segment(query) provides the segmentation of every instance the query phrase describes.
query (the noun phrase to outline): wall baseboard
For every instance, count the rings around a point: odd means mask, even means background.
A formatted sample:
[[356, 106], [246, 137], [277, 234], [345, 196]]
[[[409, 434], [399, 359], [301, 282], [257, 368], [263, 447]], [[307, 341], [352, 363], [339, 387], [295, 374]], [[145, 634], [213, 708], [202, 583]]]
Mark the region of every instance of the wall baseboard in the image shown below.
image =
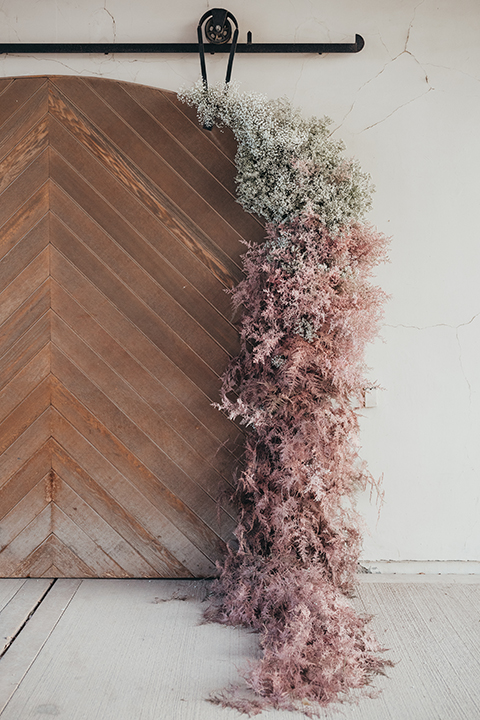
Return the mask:
[[408, 561], [402, 561], [384, 560], [378, 561], [360, 560], [360, 572], [364, 572], [368, 574], [390, 574], [413, 575], [480, 575], [480, 561], [420, 561], [416, 560]]

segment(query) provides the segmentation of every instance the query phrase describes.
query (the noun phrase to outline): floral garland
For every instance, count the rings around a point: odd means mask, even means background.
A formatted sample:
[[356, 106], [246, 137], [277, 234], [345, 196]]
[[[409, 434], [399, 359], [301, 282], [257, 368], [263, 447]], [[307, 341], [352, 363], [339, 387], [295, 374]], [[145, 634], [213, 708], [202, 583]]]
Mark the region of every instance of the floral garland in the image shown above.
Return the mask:
[[251, 713], [267, 705], [314, 714], [315, 703], [322, 705], [344, 698], [350, 689], [362, 688], [391, 662], [381, 658], [381, 649], [367, 626], [368, 619], [356, 615], [347, 598], [353, 591], [362, 539], [353, 500], [354, 491], [374, 481], [358, 457], [358, 420], [353, 406], [365, 386], [364, 345], [375, 336], [385, 295], [370, 283], [373, 268], [386, 257], [386, 238], [360, 220], [370, 206], [372, 189], [368, 176], [342, 155], [343, 145], [329, 138], [328, 120], [306, 119], [285, 100], [270, 101], [258, 94], [242, 94], [234, 87], [219, 86], [207, 89], [200, 83], [179, 95], [183, 101], [196, 107], [201, 124], [231, 127], [239, 145], [236, 158], [238, 200], [246, 210], [267, 219], [265, 244], [250, 246], [243, 259], [244, 279], [232, 292], [234, 307], [242, 309], [240, 354], [232, 360], [224, 375], [220, 408], [249, 426], [245, 469], [236, 484], [235, 499], [239, 509], [238, 548], [229, 548], [206, 617], [221, 623], [251, 627], [260, 632], [263, 656], [247, 673], [246, 682], [260, 700], [246, 699], [231, 693], [218, 700]]

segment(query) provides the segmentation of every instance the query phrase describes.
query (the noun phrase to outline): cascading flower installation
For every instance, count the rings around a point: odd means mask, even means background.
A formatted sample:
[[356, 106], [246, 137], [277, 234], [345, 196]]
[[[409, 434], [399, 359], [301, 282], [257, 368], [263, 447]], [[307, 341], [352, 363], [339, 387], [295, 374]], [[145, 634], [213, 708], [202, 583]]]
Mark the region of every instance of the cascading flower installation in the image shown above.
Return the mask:
[[222, 623], [250, 627], [260, 632], [263, 656], [246, 674], [247, 684], [259, 700], [229, 693], [220, 701], [251, 713], [265, 706], [299, 710], [313, 717], [316, 706], [345, 698], [352, 689], [362, 688], [388, 665], [366, 619], [355, 612], [347, 598], [353, 591], [362, 539], [354, 506], [354, 492], [373, 481], [358, 455], [358, 419], [354, 408], [367, 384], [363, 359], [365, 344], [375, 336], [386, 295], [370, 283], [374, 267], [386, 257], [386, 238], [361, 221], [370, 204], [372, 185], [355, 162], [343, 158], [343, 145], [329, 136], [327, 119], [305, 118], [285, 100], [269, 101], [261, 95], [239, 93], [235, 86], [206, 88], [200, 83], [179, 95], [183, 101], [195, 106], [202, 124], [231, 127], [239, 145], [236, 158], [238, 199], [246, 210], [267, 219], [265, 244], [250, 246], [243, 258], [245, 278], [232, 292], [234, 308], [241, 310], [241, 351], [224, 373], [220, 408], [249, 427], [244, 470], [236, 482], [235, 500], [239, 510], [238, 547], [228, 549], [206, 617]]

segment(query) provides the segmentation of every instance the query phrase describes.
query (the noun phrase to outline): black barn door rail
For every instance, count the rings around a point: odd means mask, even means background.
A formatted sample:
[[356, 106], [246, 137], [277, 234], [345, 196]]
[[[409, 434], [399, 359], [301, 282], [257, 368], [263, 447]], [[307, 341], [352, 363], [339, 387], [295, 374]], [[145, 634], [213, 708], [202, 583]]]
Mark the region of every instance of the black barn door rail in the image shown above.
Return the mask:
[[[111, 54], [115, 53], [144, 54], [174, 54], [199, 53], [199, 43], [0, 43], [0, 54]], [[357, 34], [354, 43], [240, 43], [236, 44], [236, 54], [274, 53], [318, 54], [329, 53], [356, 53], [362, 50], [365, 44], [363, 38]], [[212, 54], [221, 53], [230, 53], [232, 44], [216, 45], [210, 42], [205, 48], [206, 53]]]
[[[200, 20], [197, 29], [198, 43], [0, 43], [0, 54], [39, 54], [43, 53], [56, 54], [85, 54], [89, 53], [106, 54], [122, 53], [137, 54], [165, 54], [206, 52], [210, 54], [229, 53], [232, 59], [234, 54], [275, 53], [358, 53], [364, 46], [364, 39], [357, 33], [354, 43], [252, 43], [252, 32], [247, 32], [247, 43], [238, 43], [238, 24], [234, 16], [225, 9], [215, 8], [206, 12]], [[204, 47], [203, 32], [209, 44]]]

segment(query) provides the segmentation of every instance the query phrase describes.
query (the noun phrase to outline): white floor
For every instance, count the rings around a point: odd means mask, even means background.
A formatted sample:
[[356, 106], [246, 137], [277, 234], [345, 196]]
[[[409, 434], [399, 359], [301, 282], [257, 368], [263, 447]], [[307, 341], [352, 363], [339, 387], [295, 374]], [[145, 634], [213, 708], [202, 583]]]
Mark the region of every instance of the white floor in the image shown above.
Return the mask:
[[[257, 637], [243, 630], [201, 623], [204, 597], [208, 583], [201, 581], [135, 580], [32, 580], [4, 579], [0, 581], [0, 687], [0, 720], [45, 720], [51, 716], [63, 720], [229, 720], [243, 717], [234, 709], [224, 709], [208, 702], [209, 695], [239, 680], [239, 672], [258, 652]], [[375, 685], [382, 690], [378, 698], [326, 710], [321, 717], [367, 720], [480, 720], [480, 576], [411, 576], [361, 575], [355, 606], [361, 611], [374, 615], [373, 625], [382, 643], [391, 649], [387, 656], [397, 663], [386, 678], [380, 678]], [[265, 710], [260, 717], [266, 720], [302, 720], [303, 714]]]

